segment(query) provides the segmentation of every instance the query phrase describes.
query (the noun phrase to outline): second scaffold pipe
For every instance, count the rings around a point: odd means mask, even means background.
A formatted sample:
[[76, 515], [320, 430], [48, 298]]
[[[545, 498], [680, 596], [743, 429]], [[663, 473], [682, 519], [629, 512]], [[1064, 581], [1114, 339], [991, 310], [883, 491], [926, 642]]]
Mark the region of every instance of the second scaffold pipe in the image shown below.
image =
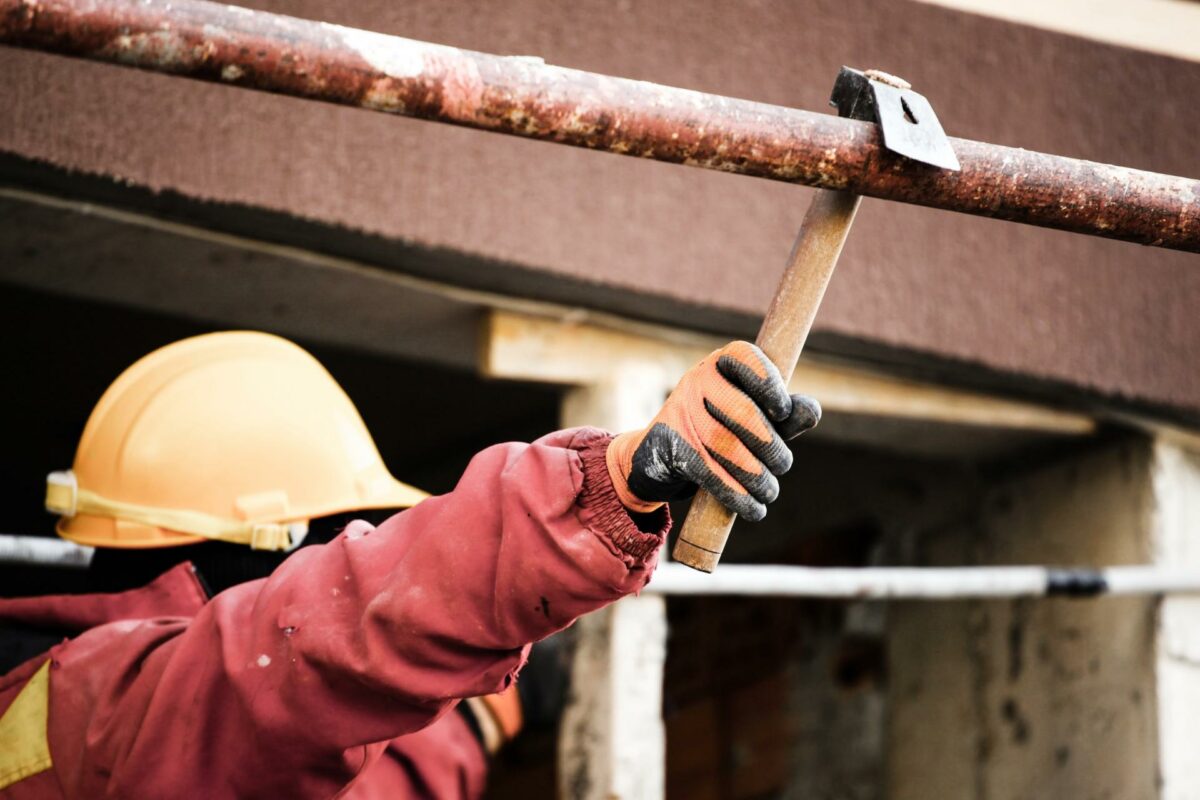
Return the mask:
[[668, 595], [731, 595], [843, 599], [922, 600], [1071, 596], [1200, 594], [1200, 570], [1138, 566], [1123, 566], [1098, 569], [1033, 566], [928, 568], [914, 567], [828, 568], [776, 565], [723, 565], [721, 570], [708, 576], [669, 562], [660, 566], [645, 591]]

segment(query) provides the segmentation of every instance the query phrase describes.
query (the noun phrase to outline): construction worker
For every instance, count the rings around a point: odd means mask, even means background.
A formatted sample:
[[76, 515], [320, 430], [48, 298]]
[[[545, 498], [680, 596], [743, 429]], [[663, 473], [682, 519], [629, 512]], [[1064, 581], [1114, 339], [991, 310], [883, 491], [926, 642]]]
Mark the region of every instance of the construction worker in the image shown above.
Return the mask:
[[[391, 477], [352, 402], [314, 358], [285, 339], [241, 331], [195, 337], [164, 347], [133, 364], [104, 394], [85, 426], [72, 471], [50, 475], [46, 500], [62, 537], [98, 548], [92, 568], [103, 583], [163, 572], [148, 584], [119, 593], [0, 600], [0, 620], [38, 631], [69, 631], [73, 637], [33, 654], [0, 679], [0, 798], [478, 797], [486, 774], [485, 754], [519, 726], [519, 697], [511, 688], [534, 643], [647, 584], [671, 522], [664, 502], [687, 497], [701, 485], [746, 519], [761, 519], [792, 459], [784, 441], [815, 425], [820, 406], [788, 391], [773, 366], [749, 343], [736, 342], [713, 353], [685, 375], [648, 428], [615, 436], [587, 428], [555, 432], [533, 443], [494, 445], [475, 456], [452, 493], [430, 498]], [[402, 508], [376, 527], [362, 519], [345, 524], [346, 515]], [[490, 696], [469, 714], [447, 714], [461, 699]]]

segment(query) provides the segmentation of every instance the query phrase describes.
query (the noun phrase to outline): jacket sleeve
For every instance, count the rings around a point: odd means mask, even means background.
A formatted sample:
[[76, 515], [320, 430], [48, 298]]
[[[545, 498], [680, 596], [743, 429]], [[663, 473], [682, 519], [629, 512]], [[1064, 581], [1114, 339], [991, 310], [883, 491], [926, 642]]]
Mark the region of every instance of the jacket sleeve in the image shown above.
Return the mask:
[[451, 712], [419, 731], [398, 738], [389, 743], [381, 758], [374, 762], [344, 796], [344, 800], [478, 800], [483, 797], [488, 778], [488, 761], [476, 737], [461, 714]]
[[205, 787], [207, 797], [332, 796], [390, 739], [426, 726], [462, 697], [490, 693], [508, 685], [525, 659], [528, 644], [570, 624], [577, 617], [640, 589], [649, 578], [670, 521], [664, 512], [641, 529], [619, 503], [603, 462], [608, 435], [582, 428], [554, 434], [530, 445], [506, 443], [476, 455], [454, 491], [394, 516], [376, 529], [354, 525], [328, 545], [302, 548], [265, 580], [239, 585], [215, 597], [193, 621], [125, 621], [97, 628], [51, 653], [51, 747], [67, 796], [168, 797], [185, 786]]

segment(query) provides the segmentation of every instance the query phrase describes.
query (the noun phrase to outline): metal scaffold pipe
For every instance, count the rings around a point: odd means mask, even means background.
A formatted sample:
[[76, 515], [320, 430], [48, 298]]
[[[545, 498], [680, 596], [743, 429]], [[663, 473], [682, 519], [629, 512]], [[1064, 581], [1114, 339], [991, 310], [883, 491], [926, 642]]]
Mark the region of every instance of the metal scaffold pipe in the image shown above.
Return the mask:
[[[1126, 566], [1101, 569], [1051, 568], [1040, 566], [919, 568], [899, 567], [849, 568], [818, 568], [783, 565], [755, 565], [727, 564], [711, 575], [698, 573], [677, 563], [661, 563], [644, 592], [667, 595], [727, 595], [857, 600], [940, 600], [1064, 596], [1200, 594], [1200, 571], [1146, 566]], [[87, 569], [94, 549], [51, 537], [8, 535], [0, 534], [0, 565], [6, 564]]]
[[12, 535], [0, 534], [0, 564], [47, 566], [71, 569], [84, 569], [89, 566], [95, 549], [74, 543], [51, 537]]
[[701, 574], [679, 564], [669, 563], [661, 565], [644, 591], [670, 595], [727, 595], [876, 600], [938, 600], [1066, 596], [1200, 594], [1200, 571], [1144, 566], [1127, 566], [1096, 569], [1034, 566], [929, 568], [919, 567], [823, 568], [777, 565], [724, 565], [714, 574]]
[[547, 65], [540, 58], [496, 56], [200, 0], [0, 0], [0, 43], [124, 65], [222, 83], [628, 155], [783, 181], [1155, 246], [1200, 252], [1200, 181], [960, 139], [950, 139], [963, 169], [959, 172], [940, 170], [885, 151], [875, 124]]

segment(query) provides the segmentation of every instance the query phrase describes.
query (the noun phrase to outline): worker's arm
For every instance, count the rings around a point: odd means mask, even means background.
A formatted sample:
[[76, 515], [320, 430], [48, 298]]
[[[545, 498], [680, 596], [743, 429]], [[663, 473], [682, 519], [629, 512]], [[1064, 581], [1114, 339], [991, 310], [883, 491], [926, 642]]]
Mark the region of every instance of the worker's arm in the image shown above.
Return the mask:
[[192, 780], [216, 787], [205, 796], [332, 796], [366, 757], [361, 747], [422, 728], [463, 696], [486, 694], [508, 684], [524, 659], [526, 645], [567, 625], [579, 616], [637, 590], [647, 581], [669, 523], [665, 510], [641, 518], [641, 527], [621, 505], [606, 469], [607, 433], [587, 429], [557, 433], [531, 445], [509, 444], [488, 448], [473, 459], [455, 490], [393, 517], [374, 530], [354, 525], [329, 545], [302, 548], [269, 577], [218, 594], [190, 624], [145, 621], [105, 625], [56, 650], [51, 680], [51, 747], [70, 796], [170, 796]]
[[328, 545], [300, 549], [267, 579], [237, 586], [216, 597], [192, 621], [124, 621], [95, 629], [52, 652], [50, 744], [59, 779], [70, 797], [173, 797], [191, 786], [209, 797], [325, 797], [334, 795], [384, 746], [375, 744], [424, 727], [464, 696], [488, 694], [511, 683], [529, 644], [646, 584], [670, 522], [662, 501], [682, 495], [691, 484], [723, 482], [731, 502], [752, 510], [775, 495], [764, 473], [786, 469], [776, 438], [805, 416], [756, 349], [744, 344], [714, 354], [682, 381], [651, 428], [614, 440], [600, 431], [584, 429], [554, 434], [536, 443], [498, 445], [475, 456], [455, 490], [395, 516], [376, 529], [356, 524]]

